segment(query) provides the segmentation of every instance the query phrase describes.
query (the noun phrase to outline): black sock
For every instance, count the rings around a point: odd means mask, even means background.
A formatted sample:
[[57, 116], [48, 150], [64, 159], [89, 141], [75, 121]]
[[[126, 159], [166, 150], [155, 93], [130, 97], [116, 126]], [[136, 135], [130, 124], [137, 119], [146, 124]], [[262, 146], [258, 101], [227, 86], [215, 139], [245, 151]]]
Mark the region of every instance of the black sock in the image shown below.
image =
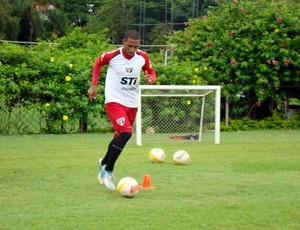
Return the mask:
[[108, 148], [105, 156], [102, 160], [101, 164], [104, 165], [106, 165], [108, 158], [110, 149], [112, 148], [112, 145], [115, 139], [115, 137], [112, 141], [111, 139], [110, 145], [109, 143]]
[[102, 164], [106, 164], [105, 170], [108, 171], [113, 171], [115, 163], [122, 151], [126, 144], [130, 138], [132, 134], [132, 133], [127, 132], [125, 133], [121, 133], [109, 143], [108, 151], [105, 157], [102, 162], [104, 163]]

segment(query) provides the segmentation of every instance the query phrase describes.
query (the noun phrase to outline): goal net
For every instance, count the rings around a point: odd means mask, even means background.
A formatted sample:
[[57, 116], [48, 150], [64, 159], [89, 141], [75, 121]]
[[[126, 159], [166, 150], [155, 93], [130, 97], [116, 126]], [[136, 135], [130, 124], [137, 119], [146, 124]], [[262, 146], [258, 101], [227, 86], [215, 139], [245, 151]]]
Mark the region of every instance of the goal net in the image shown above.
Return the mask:
[[182, 85], [178, 86], [174, 85], [140, 85], [139, 89], [140, 93], [139, 102], [139, 106], [136, 121], [136, 141], [137, 145], [142, 145], [142, 141], [147, 141], [147, 139], [152, 139], [156, 137], [160, 140], [164, 138], [183, 140], [193, 140], [212, 142], [216, 144], [220, 144], [220, 102], [221, 86], [192, 86]]

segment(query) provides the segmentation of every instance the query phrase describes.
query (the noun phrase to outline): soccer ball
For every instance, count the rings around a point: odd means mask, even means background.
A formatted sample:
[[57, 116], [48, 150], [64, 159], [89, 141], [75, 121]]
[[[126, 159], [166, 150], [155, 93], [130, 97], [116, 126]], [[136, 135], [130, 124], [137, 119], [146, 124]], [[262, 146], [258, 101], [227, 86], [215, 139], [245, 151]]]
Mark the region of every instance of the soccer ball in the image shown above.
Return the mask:
[[152, 162], [158, 163], [162, 163], [165, 159], [166, 158], [164, 150], [163, 150], [160, 148], [156, 148], [152, 149], [149, 153], [149, 157]]
[[139, 191], [139, 187], [138, 183], [134, 178], [130, 177], [124, 177], [118, 182], [117, 186], [117, 190], [120, 195], [124, 197], [130, 198], [135, 196], [138, 192]]
[[175, 164], [180, 165], [185, 165], [189, 163], [190, 157], [188, 153], [184, 150], [180, 150], [176, 152], [173, 155], [173, 160]]

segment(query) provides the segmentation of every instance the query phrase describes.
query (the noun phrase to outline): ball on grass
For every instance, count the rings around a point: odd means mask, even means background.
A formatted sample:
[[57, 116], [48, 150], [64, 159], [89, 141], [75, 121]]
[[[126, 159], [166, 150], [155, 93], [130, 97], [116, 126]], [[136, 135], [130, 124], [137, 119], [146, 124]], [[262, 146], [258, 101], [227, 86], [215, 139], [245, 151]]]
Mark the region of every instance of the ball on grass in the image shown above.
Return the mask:
[[175, 164], [180, 165], [185, 165], [189, 163], [190, 159], [190, 157], [188, 153], [184, 150], [180, 150], [176, 151], [173, 155], [173, 160]]
[[151, 161], [157, 163], [161, 163], [165, 160], [166, 156], [164, 150], [163, 150], [160, 148], [153, 148], [149, 153], [149, 157]]
[[134, 178], [130, 177], [124, 177], [118, 182], [117, 186], [117, 190], [119, 194], [123, 197], [131, 198], [135, 196], [138, 192], [139, 191], [139, 187], [138, 183]]

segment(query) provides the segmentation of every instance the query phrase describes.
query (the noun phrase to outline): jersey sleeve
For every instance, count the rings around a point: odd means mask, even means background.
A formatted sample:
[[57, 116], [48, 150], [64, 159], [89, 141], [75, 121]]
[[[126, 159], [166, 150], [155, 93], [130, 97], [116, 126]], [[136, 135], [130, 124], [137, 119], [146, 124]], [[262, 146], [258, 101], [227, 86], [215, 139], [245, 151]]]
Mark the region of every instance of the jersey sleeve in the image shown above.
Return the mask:
[[98, 84], [98, 80], [102, 70], [101, 56], [97, 58], [94, 63], [92, 74], [92, 80], [91, 84], [93, 85], [97, 85]]
[[153, 68], [150, 60], [147, 54], [143, 53], [145, 54], [143, 55], [145, 59], [145, 64], [142, 69], [143, 69], [143, 71], [148, 73], [151, 77], [153, 83], [154, 82], [156, 81], [156, 74]]
[[113, 56], [114, 52], [108, 52], [104, 53], [95, 60], [93, 67], [92, 75], [92, 79], [91, 84], [93, 85], [97, 85], [98, 83], [99, 77], [101, 73], [103, 65], [108, 65], [109, 63], [109, 62]]

